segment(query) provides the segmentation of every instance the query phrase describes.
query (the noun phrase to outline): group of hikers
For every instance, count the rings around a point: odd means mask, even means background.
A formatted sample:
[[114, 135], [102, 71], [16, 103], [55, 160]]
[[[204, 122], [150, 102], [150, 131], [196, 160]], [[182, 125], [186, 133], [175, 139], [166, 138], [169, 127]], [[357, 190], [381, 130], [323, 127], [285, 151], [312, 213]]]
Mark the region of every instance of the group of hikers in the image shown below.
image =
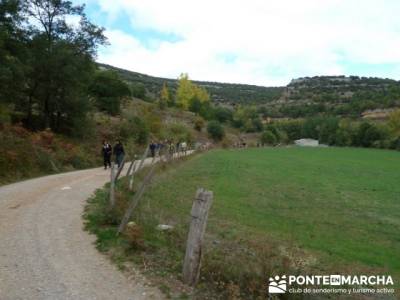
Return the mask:
[[[166, 140], [163, 142], [158, 142], [152, 140], [148, 147], [150, 151], [151, 157], [155, 158], [158, 155], [163, 151], [168, 151], [167, 153], [172, 156], [176, 153], [182, 153], [185, 155], [187, 154], [188, 146], [186, 142], [179, 142], [175, 144], [172, 140]], [[122, 164], [124, 159], [125, 154], [124, 147], [119, 139], [113, 148], [108, 142], [109, 141], [103, 140], [102, 152], [104, 165], [104, 169], [107, 169], [107, 167], [111, 167], [111, 161], [113, 154], [115, 157], [115, 162], [119, 169]]]
[[153, 158], [162, 151], [168, 151], [168, 154], [172, 155], [175, 153], [184, 152], [186, 155], [187, 147], [187, 143], [185, 142], [179, 142], [175, 144], [173, 141], [169, 140], [165, 140], [164, 142], [158, 142], [152, 141], [149, 146], [150, 151]]
[[115, 162], [118, 166], [118, 168], [120, 167], [123, 161], [125, 153], [124, 148], [120, 140], [117, 140], [117, 142], [113, 148], [107, 141], [103, 141], [102, 152], [104, 165], [104, 169], [107, 169], [107, 167], [111, 167], [111, 160], [113, 153], [115, 157]]

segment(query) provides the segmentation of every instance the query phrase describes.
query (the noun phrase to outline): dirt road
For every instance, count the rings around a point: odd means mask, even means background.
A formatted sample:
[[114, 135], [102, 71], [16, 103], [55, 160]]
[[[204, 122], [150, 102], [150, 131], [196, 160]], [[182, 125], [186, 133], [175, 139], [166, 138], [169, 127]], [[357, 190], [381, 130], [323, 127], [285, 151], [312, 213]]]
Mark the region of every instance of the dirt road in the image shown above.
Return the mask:
[[0, 300], [30, 299], [28, 300], [89, 299], [158, 299], [162, 298], [161, 292], [153, 287], [145, 287], [145, 280], [140, 275], [133, 278], [128, 278], [122, 273], [104, 256], [97, 251], [93, 244], [95, 237], [82, 230], [83, 222], [81, 217], [86, 199], [98, 188], [102, 187], [109, 178], [109, 171], [105, 171], [101, 168], [94, 169], [49, 176], [0, 187]]

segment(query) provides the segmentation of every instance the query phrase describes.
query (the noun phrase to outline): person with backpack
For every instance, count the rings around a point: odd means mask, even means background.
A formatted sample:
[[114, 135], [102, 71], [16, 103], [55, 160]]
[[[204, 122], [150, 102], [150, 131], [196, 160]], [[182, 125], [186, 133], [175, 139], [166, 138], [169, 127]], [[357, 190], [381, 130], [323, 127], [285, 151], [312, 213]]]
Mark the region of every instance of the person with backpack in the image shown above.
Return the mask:
[[111, 168], [111, 164], [112, 148], [110, 144], [106, 141], [104, 140], [103, 142], [102, 151], [104, 166], [105, 171], [107, 168], [107, 166]]
[[117, 140], [117, 144], [114, 147], [113, 152], [115, 156], [115, 161], [118, 166], [118, 168], [120, 168], [122, 164], [124, 157], [125, 154], [123, 146], [120, 140]]

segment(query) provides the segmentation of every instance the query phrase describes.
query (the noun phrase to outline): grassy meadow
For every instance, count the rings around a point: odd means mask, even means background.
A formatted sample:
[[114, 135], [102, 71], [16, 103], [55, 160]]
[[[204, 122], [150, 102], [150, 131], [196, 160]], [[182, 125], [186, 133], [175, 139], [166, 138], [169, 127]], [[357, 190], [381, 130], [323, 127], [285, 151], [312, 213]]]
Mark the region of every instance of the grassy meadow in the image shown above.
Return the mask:
[[[137, 262], [142, 260], [157, 263], [158, 269], [180, 276], [192, 201], [198, 186], [214, 191], [214, 201], [209, 216], [200, 288], [212, 286], [216, 289], [232, 295], [247, 295], [262, 296], [261, 290], [269, 274], [287, 273], [330, 274], [389, 274], [400, 280], [400, 153], [392, 151], [348, 148], [259, 148], [244, 150], [216, 150], [196, 156], [182, 163], [160, 167], [159, 173], [144, 198], [134, 217], [143, 232], [139, 242], [133, 247], [129, 239], [117, 241], [108, 234], [115, 230], [115, 225], [93, 229], [100, 220], [96, 213], [106, 201], [101, 191], [91, 200], [87, 214], [88, 226], [99, 235], [99, 247], [106, 251], [116, 247], [120, 249], [120, 255]], [[160, 233], [153, 229], [158, 224], [171, 224], [176, 227], [172, 233]], [[130, 195], [126, 191], [119, 194], [121, 212]], [[122, 189], [125, 185], [124, 178], [119, 184]], [[120, 213], [116, 211], [112, 217], [117, 218]], [[133, 249], [136, 254], [129, 257]]]

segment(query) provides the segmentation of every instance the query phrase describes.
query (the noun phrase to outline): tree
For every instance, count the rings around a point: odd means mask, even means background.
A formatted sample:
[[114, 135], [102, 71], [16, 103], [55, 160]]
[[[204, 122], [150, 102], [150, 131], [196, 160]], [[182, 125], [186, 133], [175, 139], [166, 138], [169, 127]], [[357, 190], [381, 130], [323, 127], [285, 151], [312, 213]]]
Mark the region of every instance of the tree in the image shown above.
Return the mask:
[[263, 126], [258, 114], [257, 109], [253, 106], [249, 107], [239, 106], [233, 114], [232, 122], [233, 126], [237, 127], [246, 132], [258, 132], [262, 130]]
[[372, 124], [367, 122], [363, 122], [359, 127], [357, 131], [356, 138], [355, 143], [356, 141], [356, 146], [369, 147], [375, 146], [374, 145], [374, 143], [378, 141], [383, 140], [385, 139], [385, 135], [383, 131], [375, 125]]
[[319, 136], [318, 138], [320, 142], [326, 144], [330, 145], [334, 145], [336, 141], [336, 135], [337, 131], [339, 128], [339, 120], [335, 117], [328, 117], [323, 120], [319, 126]]
[[219, 121], [219, 122], [223, 123], [227, 122], [232, 121], [233, 115], [233, 113], [231, 109], [222, 107], [220, 106], [218, 106], [214, 108], [214, 112], [213, 112], [215, 120]]
[[303, 121], [293, 120], [289, 120], [291, 121], [284, 121], [277, 124], [277, 127], [287, 133], [288, 138], [292, 141], [295, 140], [299, 139], [303, 137], [302, 134]]
[[353, 142], [354, 131], [354, 127], [350, 122], [346, 120], [342, 120], [339, 124], [339, 127], [336, 131], [335, 140], [335, 145], [342, 146], [351, 146]]
[[169, 105], [170, 101], [170, 93], [167, 85], [164, 81], [162, 89], [160, 93], [159, 104], [160, 108], [163, 109], [167, 107]]
[[[56, 131], [77, 134], [82, 129], [88, 112], [91, 107], [88, 96], [88, 89], [95, 67], [94, 60], [98, 46], [106, 43], [102, 28], [97, 27], [88, 21], [83, 11], [84, 6], [74, 6], [71, 1], [59, 0], [31, 0], [21, 1], [5, 0], [0, 3], [0, 22], [9, 24], [13, 34], [18, 33], [14, 39], [12, 48], [9, 38], [1, 39], [0, 53], [4, 53], [11, 49], [12, 56], [6, 55], [12, 71], [2, 76], [9, 82], [19, 82], [18, 86], [13, 86], [14, 93], [13, 100], [15, 113], [20, 114], [27, 127], [49, 127]], [[67, 18], [71, 16], [79, 17], [80, 21], [78, 26], [68, 25]], [[3, 25], [0, 34], [3, 37], [11, 36], [5, 33]], [[3, 7], [8, 6], [8, 11]], [[34, 118], [39, 121], [34, 123]], [[10, 7], [14, 9], [10, 13]], [[1, 69], [0, 73], [4, 74]]]
[[194, 88], [192, 83], [189, 79], [188, 74], [181, 74], [181, 75], [178, 80], [178, 86], [176, 94], [177, 105], [186, 110], [189, 108], [190, 102], [194, 95]]
[[20, 103], [24, 102], [25, 96], [23, 92], [25, 87], [25, 74], [27, 70], [25, 65], [25, 61], [28, 57], [26, 44], [28, 33], [22, 26], [24, 19], [22, 12], [22, 2], [17, 0], [2, 0], [0, 3], [0, 104], [3, 103], [3, 107], [11, 103], [13, 103], [20, 106]]
[[129, 87], [119, 76], [116, 72], [109, 70], [105, 71], [98, 71], [95, 76], [94, 80], [89, 88], [91, 95], [95, 97], [96, 101], [96, 105], [100, 110], [105, 111], [112, 115], [116, 115], [120, 113], [120, 108], [121, 100], [125, 97], [130, 95], [130, 91]]
[[195, 95], [194, 95], [190, 101], [189, 104], [189, 108], [188, 106], [189, 111], [193, 112], [197, 114], [199, 114], [201, 111], [202, 107], [202, 103], [199, 98]]
[[208, 123], [207, 130], [207, 131], [209, 135], [213, 140], [217, 141], [221, 141], [225, 135], [225, 134], [224, 130], [221, 124], [217, 121], [211, 121]]
[[146, 91], [145, 86], [141, 83], [132, 83], [130, 87], [131, 93], [133, 97], [138, 98], [144, 100], [146, 100]]
[[197, 113], [201, 111], [203, 105], [208, 103], [210, 98], [208, 92], [203, 88], [198, 86], [190, 81], [187, 74], [182, 74], [178, 80], [178, 87], [176, 93], [176, 97], [177, 105], [186, 110], [190, 110]]

